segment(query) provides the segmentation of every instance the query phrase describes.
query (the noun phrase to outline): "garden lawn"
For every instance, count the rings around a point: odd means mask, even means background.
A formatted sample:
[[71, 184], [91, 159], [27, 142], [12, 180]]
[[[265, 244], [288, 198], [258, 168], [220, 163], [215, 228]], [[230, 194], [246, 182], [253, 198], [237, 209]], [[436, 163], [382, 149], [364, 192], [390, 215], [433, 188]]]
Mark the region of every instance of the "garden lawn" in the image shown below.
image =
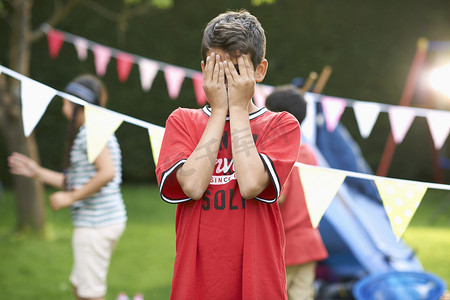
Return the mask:
[[[126, 230], [113, 255], [108, 280], [108, 300], [114, 300], [120, 291], [132, 296], [136, 293], [143, 293], [146, 299], [169, 299], [175, 250], [175, 241], [174, 226], [175, 206], [166, 203], [160, 199], [156, 185], [124, 185], [123, 192], [129, 218]], [[12, 300], [60, 299], [73, 299], [70, 284], [68, 280], [72, 263], [71, 235], [72, 231], [70, 215], [68, 209], [52, 212], [46, 204], [47, 218], [46, 234], [44, 238], [33, 237], [27, 234], [14, 234], [14, 226], [16, 221], [14, 195], [9, 191], [0, 197], [0, 298]], [[405, 242], [414, 249], [426, 270], [435, 274], [444, 279], [448, 286], [450, 282], [449, 256], [450, 252], [450, 206], [443, 205], [445, 197], [450, 197], [450, 192], [429, 190], [423, 200], [404, 235]], [[53, 191], [47, 189], [47, 194]]]
[[[174, 226], [175, 206], [168, 204], [161, 200], [157, 187], [150, 185], [124, 185], [123, 191], [128, 217], [127, 227], [114, 252], [108, 276], [108, 293], [106, 299], [115, 299], [119, 292], [125, 292], [131, 297], [136, 293], [143, 293], [146, 299], [169, 299], [175, 249], [175, 239]], [[73, 299], [72, 289], [68, 279], [72, 265], [72, 253], [71, 242], [72, 228], [70, 214], [68, 208], [54, 213], [46, 204], [47, 220], [47, 225], [45, 238], [32, 237], [26, 234], [14, 234], [15, 216], [15, 210], [14, 195], [8, 192], [0, 197], [0, 299], [19, 300], [32, 300]], [[53, 192], [49, 188], [48, 193]]]

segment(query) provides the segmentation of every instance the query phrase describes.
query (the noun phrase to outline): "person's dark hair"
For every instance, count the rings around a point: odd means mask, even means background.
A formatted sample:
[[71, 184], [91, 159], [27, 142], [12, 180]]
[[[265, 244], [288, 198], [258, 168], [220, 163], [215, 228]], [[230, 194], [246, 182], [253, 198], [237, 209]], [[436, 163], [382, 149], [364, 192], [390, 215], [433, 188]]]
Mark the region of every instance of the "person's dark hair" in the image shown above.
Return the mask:
[[201, 51], [202, 58], [206, 63], [207, 52], [213, 48], [219, 48], [223, 50], [233, 57], [237, 57], [242, 54], [249, 54], [251, 60], [255, 69], [265, 57], [266, 41], [264, 30], [257, 18], [244, 9], [239, 11], [228, 11], [219, 15], [208, 23], [204, 31], [202, 40]]
[[[107, 92], [105, 87], [101, 80], [94, 76], [89, 74], [85, 74], [77, 77], [66, 85], [65, 92], [94, 105], [105, 106], [107, 101]], [[74, 107], [72, 117], [69, 121], [66, 137], [66, 144], [64, 164], [64, 171], [70, 166], [70, 153], [76, 133], [76, 121], [79, 111], [83, 110], [83, 106], [73, 103]]]
[[305, 119], [306, 113], [307, 104], [302, 94], [298, 90], [295, 86], [291, 85], [284, 86], [278, 87], [267, 97], [265, 105], [267, 109], [276, 112], [286, 111], [292, 114], [298, 121], [300, 123]]

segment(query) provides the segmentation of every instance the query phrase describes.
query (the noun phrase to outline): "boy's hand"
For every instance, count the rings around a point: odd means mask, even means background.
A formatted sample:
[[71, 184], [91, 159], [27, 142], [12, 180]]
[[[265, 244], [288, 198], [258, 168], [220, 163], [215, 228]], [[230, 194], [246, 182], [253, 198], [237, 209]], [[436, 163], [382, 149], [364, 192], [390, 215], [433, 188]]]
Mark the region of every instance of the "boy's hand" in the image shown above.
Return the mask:
[[210, 56], [207, 57], [206, 62], [204, 74], [203, 87], [208, 101], [211, 106], [212, 110], [217, 109], [223, 109], [227, 110], [228, 108], [227, 92], [225, 83], [224, 66], [223, 62], [220, 61], [220, 56], [213, 52]]
[[224, 63], [225, 75], [227, 79], [228, 85], [228, 95], [229, 107], [238, 107], [247, 110], [250, 99], [252, 98], [255, 92], [255, 88], [256, 82], [254, 76], [254, 71], [252, 67], [246, 54], [243, 54], [237, 58], [239, 73], [236, 69], [229, 56], [227, 55], [226, 61]]
[[49, 199], [52, 209], [56, 211], [62, 208], [71, 206], [75, 201], [75, 200], [70, 192], [61, 191], [55, 193], [51, 195]]

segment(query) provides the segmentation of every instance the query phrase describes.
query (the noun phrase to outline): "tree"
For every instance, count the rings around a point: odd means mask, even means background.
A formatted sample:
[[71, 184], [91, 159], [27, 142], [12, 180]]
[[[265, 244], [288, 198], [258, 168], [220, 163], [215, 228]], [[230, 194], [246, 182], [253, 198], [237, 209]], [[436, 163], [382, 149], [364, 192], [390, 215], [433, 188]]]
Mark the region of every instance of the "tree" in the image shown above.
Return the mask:
[[[8, 67], [26, 76], [29, 75], [31, 51], [33, 43], [44, 37], [44, 32], [38, 28], [32, 29], [32, 14], [33, 0], [3, 0], [0, 4], [0, 14], [10, 26], [10, 42], [8, 52]], [[19, 152], [29, 156], [39, 162], [39, 154], [33, 133], [29, 138], [24, 137], [21, 112], [20, 85], [18, 81], [0, 74], [0, 133], [4, 138], [8, 153]], [[118, 13], [113, 12], [95, 1], [85, 0], [55, 0], [53, 13], [49, 17], [46, 23], [55, 27], [75, 9], [81, 7], [94, 10], [100, 15], [116, 21], [119, 35], [123, 37], [126, 31], [128, 21], [135, 16], [146, 12], [153, 7], [162, 8], [169, 8], [172, 4], [172, 0], [124, 0], [122, 11]], [[17, 230], [22, 231], [29, 231], [35, 234], [44, 234], [45, 216], [42, 184], [34, 180], [19, 176], [13, 176], [13, 187], [17, 200]]]

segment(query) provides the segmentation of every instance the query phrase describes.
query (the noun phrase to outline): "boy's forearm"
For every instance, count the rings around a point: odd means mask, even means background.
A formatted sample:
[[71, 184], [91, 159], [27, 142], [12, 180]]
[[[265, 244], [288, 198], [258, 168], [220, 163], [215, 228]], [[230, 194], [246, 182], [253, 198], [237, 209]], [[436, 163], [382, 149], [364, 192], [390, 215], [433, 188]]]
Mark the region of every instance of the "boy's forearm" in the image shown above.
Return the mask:
[[183, 165], [177, 171], [177, 179], [185, 194], [192, 199], [197, 200], [201, 198], [209, 185], [216, 161], [224, 128], [227, 111], [225, 110], [213, 110], [200, 140], [196, 148]]
[[244, 110], [230, 107], [230, 119], [231, 139], [233, 159], [236, 175], [241, 193], [242, 197], [249, 199], [256, 197], [258, 195], [268, 186], [270, 179], [264, 165], [256, 148], [251, 129], [247, 110]]

